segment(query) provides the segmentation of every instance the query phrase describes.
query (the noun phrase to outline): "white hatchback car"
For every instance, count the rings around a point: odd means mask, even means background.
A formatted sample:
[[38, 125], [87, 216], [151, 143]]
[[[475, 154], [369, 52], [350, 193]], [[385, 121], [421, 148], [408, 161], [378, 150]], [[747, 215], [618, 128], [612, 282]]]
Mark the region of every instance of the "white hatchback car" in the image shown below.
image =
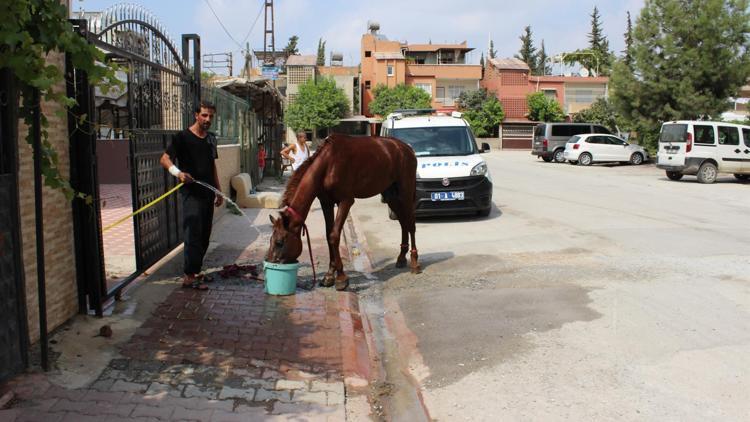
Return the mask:
[[564, 153], [564, 158], [572, 164], [577, 164], [587, 166], [595, 162], [614, 162], [629, 163], [635, 165], [643, 164], [649, 157], [647, 151], [641, 146], [628, 143], [622, 139], [612, 135], [600, 134], [583, 134], [571, 137], [566, 145]]

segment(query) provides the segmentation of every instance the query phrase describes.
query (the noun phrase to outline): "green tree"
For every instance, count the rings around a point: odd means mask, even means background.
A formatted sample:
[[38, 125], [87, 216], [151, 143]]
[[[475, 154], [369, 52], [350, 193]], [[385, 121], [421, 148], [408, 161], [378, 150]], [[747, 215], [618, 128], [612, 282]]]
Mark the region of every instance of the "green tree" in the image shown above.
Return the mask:
[[632, 62], [630, 69], [622, 60], [615, 63], [611, 83], [613, 104], [638, 134], [640, 144], [654, 149], [661, 122], [680, 119], [696, 119], [703, 116], [717, 116], [727, 108], [727, 99], [735, 95], [750, 75], [750, 56], [748, 0], [662, 0], [646, 2], [633, 29]]
[[627, 14], [627, 18], [626, 31], [624, 34], [625, 48], [623, 51], [623, 60], [624, 64], [630, 68], [632, 61], [633, 38], [632, 33], [632, 22], [630, 13], [628, 10]]
[[497, 53], [494, 47], [494, 43], [493, 40], [490, 40], [489, 45], [489, 50], [488, 52], [489, 58], [495, 58]]
[[[21, 102], [18, 110], [27, 127], [26, 141], [31, 145], [34, 139], [30, 129], [34, 120], [34, 111], [42, 106], [34, 101], [36, 91], [43, 100], [59, 103], [68, 109], [75, 105], [75, 100], [66, 96], [66, 92], [55, 89], [64, 81], [63, 71], [60, 67], [46, 62], [46, 56], [52, 52], [66, 53], [76, 68], [85, 71], [92, 85], [96, 85], [105, 91], [114, 86], [122, 86], [114, 74], [118, 68], [105, 60], [104, 53], [77, 34], [68, 19], [67, 7], [58, 1], [38, 0], [3, 1], [3, 22], [0, 26], [0, 69], [9, 71], [13, 78], [19, 82], [20, 97], [2, 99], [6, 101]], [[42, 108], [40, 113], [41, 151], [41, 169], [45, 185], [63, 192], [68, 199], [78, 198], [91, 199], [80, 193], [76, 194], [65, 176], [60, 173], [57, 151], [48, 140], [49, 123], [45, 112]], [[92, 117], [74, 115], [76, 127]], [[64, 112], [61, 117], [64, 121], [67, 116]]]
[[322, 40], [322, 37], [319, 41], [317, 51], [317, 57], [316, 64], [319, 66], [325, 66], [325, 49], [326, 41]]
[[573, 121], [582, 123], [587, 122], [599, 124], [608, 128], [614, 133], [618, 133], [621, 129], [626, 130], [626, 125], [623, 120], [614, 107], [611, 102], [604, 98], [599, 98], [588, 108], [580, 111], [573, 116]]
[[537, 68], [536, 60], [537, 58], [536, 49], [533, 44], [532, 32], [530, 26], [526, 26], [523, 34], [519, 38], [521, 41], [521, 47], [518, 54], [514, 56], [514, 57], [523, 61], [527, 64], [532, 72]]
[[494, 131], [502, 121], [505, 115], [502, 105], [495, 96], [491, 96], [481, 103], [480, 108], [465, 110], [463, 116], [469, 124], [477, 137], [487, 137], [492, 135]]
[[533, 121], [552, 122], [564, 121], [565, 116], [559, 103], [555, 99], [547, 97], [543, 92], [540, 91], [529, 94], [526, 99], [529, 111], [528, 116], [529, 120]]
[[542, 40], [539, 52], [538, 52], [536, 60], [537, 67], [533, 70], [534, 74], [539, 75], [546, 75], [551, 73], [551, 67], [547, 64], [548, 58], [544, 44], [544, 40]]
[[455, 103], [457, 108], [462, 111], [471, 110], [479, 110], [484, 102], [488, 100], [492, 96], [485, 87], [475, 90], [461, 92]]
[[600, 14], [597, 7], [595, 5], [591, 17], [591, 31], [588, 35], [589, 41], [589, 46], [585, 49], [579, 49], [573, 52], [564, 55], [564, 62], [569, 65], [577, 63], [589, 71], [591, 76], [607, 76], [611, 73], [611, 69], [614, 56], [609, 49], [609, 43], [606, 37], [603, 33]]
[[288, 107], [285, 117], [285, 123], [294, 130], [314, 130], [336, 126], [349, 110], [349, 102], [343, 90], [337, 87], [333, 78], [321, 77], [316, 79], [310, 79], [299, 86], [298, 94], [294, 102]]
[[431, 107], [431, 99], [429, 94], [420, 88], [412, 85], [399, 84], [392, 88], [379, 84], [373, 91], [374, 98], [369, 104], [369, 109], [372, 114], [384, 117], [398, 109], [418, 109]]
[[284, 47], [283, 51], [287, 57], [291, 55], [295, 55], [299, 53], [297, 45], [300, 38], [296, 35], [294, 35], [289, 38], [287, 45]]
[[484, 68], [485, 62], [483, 53], [482, 51], [480, 58], [480, 65], [483, 69]]

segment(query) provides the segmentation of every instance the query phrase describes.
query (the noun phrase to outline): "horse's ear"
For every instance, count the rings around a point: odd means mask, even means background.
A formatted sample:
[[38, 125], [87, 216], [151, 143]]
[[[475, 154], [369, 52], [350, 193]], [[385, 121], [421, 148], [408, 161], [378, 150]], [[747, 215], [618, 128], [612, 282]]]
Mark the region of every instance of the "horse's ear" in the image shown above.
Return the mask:
[[284, 227], [288, 229], [290, 222], [291, 221], [289, 217], [286, 212], [281, 212], [280, 214], [282, 222]]
[[275, 226], [276, 220], [273, 216], [274, 215], [269, 214], [269, 218], [273, 226], [274, 224]]

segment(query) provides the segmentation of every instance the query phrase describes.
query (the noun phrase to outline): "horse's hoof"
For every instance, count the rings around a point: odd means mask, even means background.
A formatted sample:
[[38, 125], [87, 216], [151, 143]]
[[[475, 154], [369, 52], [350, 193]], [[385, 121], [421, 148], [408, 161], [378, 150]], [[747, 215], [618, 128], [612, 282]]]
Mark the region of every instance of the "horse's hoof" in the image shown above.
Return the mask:
[[411, 273], [414, 274], [420, 274], [422, 271], [421, 266], [417, 265], [411, 267]]
[[343, 291], [347, 289], [349, 285], [349, 279], [347, 278], [346, 280], [340, 281], [337, 280], [335, 283], [335, 287], [337, 291]]
[[346, 289], [349, 285], [349, 277], [343, 274], [337, 277], [335, 283], [335, 287], [337, 291], [342, 291]]
[[396, 268], [402, 268], [406, 267], [407, 263], [406, 259], [398, 259], [396, 263]]
[[335, 281], [334, 277], [332, 276], [326, 275], [319, 283], [320, 286], [325, 287], [330, 287], [334, 285]]

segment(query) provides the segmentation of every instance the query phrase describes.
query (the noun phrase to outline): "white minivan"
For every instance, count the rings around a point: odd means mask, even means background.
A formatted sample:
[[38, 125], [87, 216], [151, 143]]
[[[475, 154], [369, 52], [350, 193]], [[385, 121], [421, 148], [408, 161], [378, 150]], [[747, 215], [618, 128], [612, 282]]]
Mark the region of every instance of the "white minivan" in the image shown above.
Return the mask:
[[685, 175], [696, 175], [699, 182], [704, 183], [711, 183], [715, 182], [719, 173], [733, 174], [739, 180], [747, 180], [750, 176], [750, 126], [741, 125], [722, 122], [702, 121], [673, 121], [663, 123], [660, 133], [657, 160], [657, 167], [665, 170], [668, 178], [672, 180], [679, 180]]
[[380, 135], [395, 138], [410, 145], [413, 149], [417, 158], [416, 216], [457, 214], [471, 213], [486, 216], [490, 214], [492, 203], [492, 181], [488, 167], [480, 153], [489, 152], [490, 146], [484, 142], [479, 149], [469, 125], [457, 111], [448, 115], [435, 113], [432, 109], [418, 110], [399, 110], [388, 115], [382, 124]]

